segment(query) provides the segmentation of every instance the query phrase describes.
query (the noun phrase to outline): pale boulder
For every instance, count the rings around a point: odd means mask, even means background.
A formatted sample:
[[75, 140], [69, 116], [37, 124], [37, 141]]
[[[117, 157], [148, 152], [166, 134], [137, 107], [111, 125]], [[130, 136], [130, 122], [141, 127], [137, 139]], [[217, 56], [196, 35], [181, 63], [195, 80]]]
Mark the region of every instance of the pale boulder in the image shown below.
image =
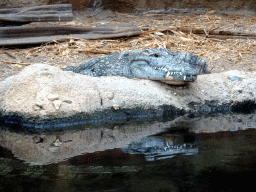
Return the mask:
[[[230, 71], [214, 74], [200, 75], [196, 81], [191, 83], [184, 87], [176, 86], [170, 86], [160, 82], [141, 79], [130, 79], [123, 77], [110, 76], [106, 77], [92, 77], [62, 70], [52, 66], [44, 64], [35, 64], [25, 68], [22, 72], [6, 79], [0, 83], [0, 112], [4, 115], [8, 115], [17, 114], [23, 118], [36, 118], [41, 120], [71, 117], [81, 114], [86, 117], [90, 116], [90, 118], [103, 112], [103, 118], [107, 115], [112, 117], [122, 115], [124, 119], [132, 111], [133, 118], [140, 113], [144, 113], [141, 117], [148, 116], [147, 111], [155, 111], [149, 115], [162, 116], [165, 114], [188, 113], [204, 113], [227, 112], [232, 111], [233, 107], [239, 104], [249, 101], [252, 105], [256, 106], [256, 72]], [[125, 110], [129, 111], [127, 114]]]
[[90, 113], [101, 110], [114, 108], [116, 110], [123, 108], [130, 108], [141, 107], [147, 109], [151, 107], [155, 108], [160, 105], [165, 104], [174, 104], [173, 100], [167, 90], [162, 88], [163, 84], [147, 80], [132, 79], [128, 79], [124, 77], [92, 77], [78, 74], [71, 72], [65, 72], [55, 67], [44, 64], [35, 64], [25, 68], [23, 71], [16, 75], [8, 78], [0, 83], [0, 102], [1, 110], [5, 114], [10, 114], [17, 113], [24, 116], [39, 117], [43, 119], [50, 115], [54, 115], [57, 117], [64, 117], [80, 113]]

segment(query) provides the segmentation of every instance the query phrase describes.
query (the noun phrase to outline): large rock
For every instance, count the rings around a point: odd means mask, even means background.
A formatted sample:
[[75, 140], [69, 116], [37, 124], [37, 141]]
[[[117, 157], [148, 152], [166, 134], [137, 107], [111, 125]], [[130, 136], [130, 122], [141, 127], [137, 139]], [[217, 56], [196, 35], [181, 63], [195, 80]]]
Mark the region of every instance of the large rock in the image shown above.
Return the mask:
[[256, 99], [256, 72], [229, 71], [224, 73], [203, 75], [199, 76], [197, 80], [185, 87], [171, 87], [160, 82], [141, 79], [130, 79], [123, 77], [92, 77], [65, 71], [49, 65], [43, 64], [35, 64], [25, 68], [23, 71], [0, 82], [0, 110], [3, 116], [7, 117], [16, 114], [24, 120], [28, 120], [35, 119], [39, 122], [47, 120], [62, 119], [69, 117], [82, 116], [87, 119], [96, 118], [96, 121], [115, 119], [136, 118], [157, 116], [172, 115], [179, 113], [211, 113], [231, 111], [244, 103], [249, 103], [255, 107]]
[[68, 116], [83, 112], [89, 113], [106, 109], [118, 110], [121, 108], [133, 108], [140, 107], [144, 109], [155, 108], [158, 106], [163, 104], [181, 106], [176, 98], [172, 98], [167, 89], [161, 87], [166, 86], [160, 83], [147, 80], [132, 79], [128, 79], [124, 77], [92, 77], [78, 74], [71, 72], [65, 72], [55, 67], [44, 64], [34, 64], [26, 68], [17, 75], [8, 78], [0, 83], [0, 103], [1, 109], [6, 115], [14, 112], [30, 116], [40, 116], [41, 118], [45, 118], [50, 115], [54, 115], [60, 117]]

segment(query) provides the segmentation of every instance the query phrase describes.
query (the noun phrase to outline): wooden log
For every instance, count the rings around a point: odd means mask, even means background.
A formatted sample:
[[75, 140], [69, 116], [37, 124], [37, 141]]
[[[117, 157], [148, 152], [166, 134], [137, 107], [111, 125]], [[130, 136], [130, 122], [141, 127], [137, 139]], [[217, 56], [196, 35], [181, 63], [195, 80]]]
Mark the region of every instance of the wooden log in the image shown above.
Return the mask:
[[140, 30], [134, 26], [132, 27], [121, 27], [116, 25], [116, 28], [112, 25], [102, 25], [94, 27], [75, 27], [71, 26], [49, 25], [39, 25], [35, 26], [25, 25], [27, 26], [8, 27], [4, 27], [0, 28], [0, 39], [9, 38], [7, 39], [14, 38], [35, 37], [50, 36], [59, 35], [80, 34], [88, 33], [89, 32], [93, 32], [99, 34], [114, 34], [126, 31]]
[[[198, 28], [178, 28], [176, 29], [185, 33], [189, 33], [191, 32], [195, 34], [205, 34], [207, 37], [212, 38], [210, 37], [216, 38], [218, 36], [223, 36], [220, 38], [224, 39], [222, 38], [245, 38], [249, 37], [252, 38], [256, 38], [256, 33], [238, 32], [226, 30], [213, 30]], [[224, 37], [225, 36], [227, 37]]]
[[35, 44], [44, 43], [54, 41], [65, 41], [70, 39], [71, 37], [85, 39], [93, 39], [112, 38], [138, 35], [142, 33], [140, 29], [133, 25], [129, 24], [108, 24], [104, 25], [101, 25], [93, 27], [76, 27], [70, 26], [48, 25], [28, 26], [8, 27], [4, 27], [0, 28], [0, 46], [15, 45]]
[[[169, 26], [171, 27], [157, 29], [157, 31], [171, 31], [172, 33], [176, 31], [180, 31], [184, 33], [191, 33], [196, 34], [201, 36], [205, 36], [207, 38], [211, 38], [223, 40], [230, 39], [245, 39], [250, 38], [255, 39], [256, 37], [256, 33], [240, 32], [231, 31], [227, 30], [216, 30], [197, 28], [184, 28], [173, 26]], [[145, 32], [145, 33], [149, 33], [155, 31], [155, 30], [152, 31], [147, 28], [141, 28], [146, 31]]]
[[[242, 35], [244, 36], [238, 36], [224, 35], [208, 35], [207, 38], [217, 39], [221, 40], [232, 39], [246, 39], [250, 38], [251, 39], [255, 39], [256, 37], [256, 36], [248, 36]], [[203, 34], [198, 34], [201, 36], [203, 36]]]
[[73, 27], [69, 26], [49, 25], [41, 25], [35, 26], [25, 25], [27, 26], [8, 27], [4, 27], [0, 28], [0, 39], [6, 38], [7, 39], [15, 38], [34, 37], [40, 37], [47, 36], [60, 35], [77, 34], [89, 32], [94, 30], [93, 28], [87, 27]]
[[67, 21], [71, 21], [73, 20], [72, 9], [72, 5], [70, 4], [56, 4], [54, 5], [49, 5], [37, 6], [21, 8], [1, 9], [0, 10], [0, 23], [9, 22], [46, 22]]

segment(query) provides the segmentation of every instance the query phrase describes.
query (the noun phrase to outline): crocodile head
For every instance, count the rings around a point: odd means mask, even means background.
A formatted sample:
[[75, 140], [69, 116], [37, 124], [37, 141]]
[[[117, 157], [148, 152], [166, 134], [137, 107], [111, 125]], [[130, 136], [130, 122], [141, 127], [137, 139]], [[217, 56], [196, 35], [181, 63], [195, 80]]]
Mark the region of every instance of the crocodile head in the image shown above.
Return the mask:
[[196, 80], [198, 74], [206, 73], [207, 69], [207, 66], [205, 61], [196, 55], [188, 54], [185, 52], [183, 53], [170, 51], [164, 48], [159, 48], [157, 49], [152, 49], [140, 50], [140, 53], [136, 52], [137, 53], [129, 53], [129, 57], [132, 58], [131, 63], [131, 72], [135, 78], [142, 78], [154, 80], [159, 80], [169, 84], [180, 85]]

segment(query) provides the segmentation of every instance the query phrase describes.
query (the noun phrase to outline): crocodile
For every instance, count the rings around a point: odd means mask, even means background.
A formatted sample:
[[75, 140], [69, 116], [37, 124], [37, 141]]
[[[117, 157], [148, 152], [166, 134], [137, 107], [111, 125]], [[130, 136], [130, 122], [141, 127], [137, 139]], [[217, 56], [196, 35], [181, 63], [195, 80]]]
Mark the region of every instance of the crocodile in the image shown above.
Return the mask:
[[162, 138], [157, 137], [153, 136], [147, 136], [131, 143], [126, 147], [121, 149], [124, 153], [135, 154], [143, 154], [145, 157], [147, 161], [151, 161], [158, 160], [162, 158], [171, 158], [178, 154], [191, 155], [198, 153], [198, 148], [196, 144], [190, 143], [180, 142], [174, 141], [171, 143], [169, 143], [167, 138], [164, 137]]
[[121, 76], [129, 78], [136, 78], [154, 80], [159, 80], [165, 83], [169, 84], [180, 85], [185, 84], [196, 80], [198, 74], [202, 74], [207, 73], [207, 65], [205, 60], [191, 53], [187, 54], [186, 52], [182, 53], [178, 51], [176, 52], [169, 50], [165, 48], [154, 48], [156, 49], [135, 50], [129, 51], [125, 51], [121, 53], [115, 52], [117, 53], [107, 56], [98, 58], [82, 64], [77, 67], [71, 66], [66, 67], [63, 71], [71, 71], [85, 75], [96, 77], [105, 76]]

